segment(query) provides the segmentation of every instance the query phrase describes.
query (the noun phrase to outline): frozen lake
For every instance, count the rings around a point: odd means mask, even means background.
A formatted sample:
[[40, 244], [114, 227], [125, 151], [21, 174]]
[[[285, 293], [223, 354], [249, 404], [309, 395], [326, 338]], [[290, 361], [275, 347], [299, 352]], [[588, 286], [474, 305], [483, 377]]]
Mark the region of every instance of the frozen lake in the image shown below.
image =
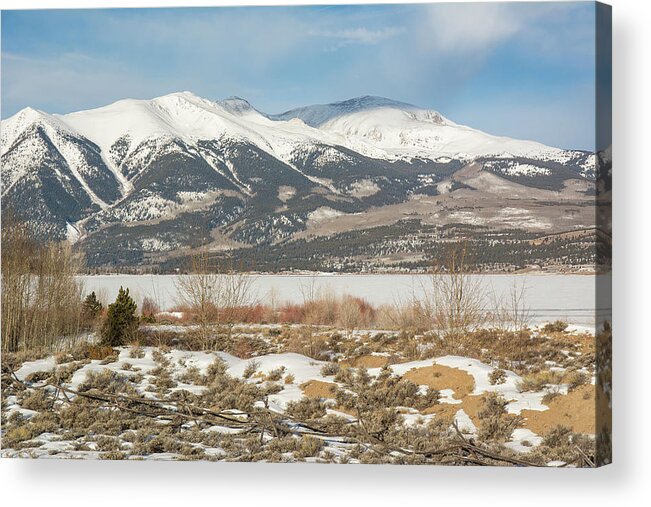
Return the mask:
[[[506, 275], [470, 275], [483, 285], [486, 294], [485, 307], [489, 310], [496, 299], [508, 296], [514, 287], [525, 287], [525, 306], [529, 308], [532, 324], [560, 319], [578, 325], [593, 326], [596, 313], [599, 322], [610, 313], [608, 298], [601, 302], [596, 301], [596, 286], [597, 282], [605, 295], [611, 288], [610, 276], [538, 274]], [[251, 277], [253, 295], [259, 302], [280, 304], [285, 302], [300, 303], [308, 292], [324, 291], [338, 295], [346, 294], [363, 298], [374, 305], [391, 304], [407, 301], [413, 297], [422, 297], [425, 289], [431, 286], [431, 279], [429, 275], [353, 274], [321, 274], [317, 275], [246, 275]], [[138, 304], [146, 295], [158, 301], [161, 309], [168, 309], [177, 304], [176, 275], [98, 275], [82, 277], [86, 292], [94, 291], [105, 300], [112, 302], [121, 286], [128, 287]]]

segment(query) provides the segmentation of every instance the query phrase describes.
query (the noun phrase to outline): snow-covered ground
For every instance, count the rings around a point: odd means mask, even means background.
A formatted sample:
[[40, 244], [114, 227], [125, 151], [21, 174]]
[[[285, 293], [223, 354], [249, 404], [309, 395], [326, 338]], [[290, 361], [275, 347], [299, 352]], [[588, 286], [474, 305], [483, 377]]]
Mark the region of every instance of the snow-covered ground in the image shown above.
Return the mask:
[[[187, 379], [207, 374], [217, 359], [224, 362], [228, 375], [258, 386], [267, 385], [272, 375], [277, 374], [277, 388], [264, 402], [258, 401], [255, 405], [268, 409], [282, 417], [289, 403], [304, 399], [307, 395], [306, 386], [314, 382], [346, 388], [323, 370], [326, 363], [297, 353], [277, 353], [242, 359], [225, 352], [207, 352], [147, 347], [121, 347], [117, 357], [104, 360], [91, 360], [76, 365], [77, 369], [62, 385], [75, 392], [88, 380], [88, 375], [109, 371], [135, 382], [137, 392], [149, 399], [158, 399], [154, 388], [162, 364], [171, 377], [174, 385], [168, 389], [168, 395], [184, 391], [198, 396], [209, 387]], [[504, 397], [508, 414], [521, 415], [523, 410], [543, 413], [549, 409], [544, 400], [545, 395], [554, 389], [561, 395], [567, 393], [567, 387], [562, 385], [554, 386], [535, 392], [521, 392], [519, 388], [522, 377], [511, 371], [505, 371], [501, 383], [491, 382], [491, 375], [497, 368], [478, 360], [460, 356], [447, 355], [424, 360], [398, 362], [390, 365], [391, 372], [401, 377], [410, 372], [435, 365], [465, 372], [472, 378], [473, 389], [468, 395], [455, 391], [454, 384], [440, 390], [439, 407], [449, 406], [454, 414], [453, 420], [460, 431], [470, 437], [478, 434], [478, 420], [474, 411], [468, 412], [465, 396], [479, 397], [488, 393], [496, 393]], [[2, 456], [97, 458], [102, 456], [93, 438], [72, 440], [64, 435], [66, 427], [58, 431], [51, 429], [30, 439], [22, 450], [4, 448]], [[72, 365], [54, 357], [24, 362], [15, 372], [15, 378], [29, 386], [28, 391], [38, 389], [44, 382], [37, 374]], [[542, 436], [525, 427], [513, 428], [510, 439], [503, 444], [505, 448], [524, 455], [542, 443]], [[37, 415], [39, 411], [22, 407], [19, 398], [25, 394], [11, 394], [3, 397], [5, 417], [19, 416], [28, 420]], [[400, 416], [407, 427], [423, 427], [437, 418], [436, 411], [423, 413], [407, 406]], [[329, 452], [340, 455], [350, 452], [351, 446], [342, 439], [325, 438], [325, 447]], [[241, 432], [228, 425], [215, 424], [200, 431], [236, 437]], [[44, 387], [58, 399], [53, 407], [63, 406], [75, 398], [74, 393], [64, 393], [51, 387]], [[353, 423], [356, 418], [340, 410], [333, 397], [325, 396], [329, 413], [343, 416]], [[225, 454], [221, 448], [201, 445], [201, 452], [216, 459]], [[178, 454], [163, 452], [145, 456], [146, 459], [179, 459]], [[372, 378], [380, 376], [381, 368], [371, 368], [366, 371]], [[124, 440], [120, 448], [127, 453], [131, 443]], [[420, 393], [426, 393], [428, 385], [420, 385]], [[187, 428], [191, 429], [193, 423], [187, 423]]]

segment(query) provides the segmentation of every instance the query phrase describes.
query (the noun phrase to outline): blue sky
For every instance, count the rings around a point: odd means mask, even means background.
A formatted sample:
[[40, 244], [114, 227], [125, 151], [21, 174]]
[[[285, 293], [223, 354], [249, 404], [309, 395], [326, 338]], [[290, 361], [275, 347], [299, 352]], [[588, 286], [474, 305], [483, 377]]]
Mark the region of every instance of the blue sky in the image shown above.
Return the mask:
[[383, 96], [438, 110], [450, 119], [491, 133], [540, 141], [557, 147], [594, 149], [594, 4], [590, 2], [563, 2], [555, 3], [511, 3], [217, 8], [2, 11], [2, 118], [8, 117], [27, 105], [59, 114], [104, 105], [124, 97], [149, 98], [184, 89], [213, 100], [238, 95], [264, 112], [277, 113], [301, 105], [330, 102], [367, 94]]

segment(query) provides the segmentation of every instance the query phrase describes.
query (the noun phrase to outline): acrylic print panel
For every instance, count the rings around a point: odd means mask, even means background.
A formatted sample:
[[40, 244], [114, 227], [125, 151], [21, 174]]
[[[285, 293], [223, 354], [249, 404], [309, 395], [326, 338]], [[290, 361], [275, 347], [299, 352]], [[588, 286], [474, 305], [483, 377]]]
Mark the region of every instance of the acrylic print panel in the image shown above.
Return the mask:
[[611, 352], [610, 283], [611, 249], [610, 6], [588, 2], [276, 7], [2, 11], [2, 457], [522, 466], [593, 467], [610, 463]]

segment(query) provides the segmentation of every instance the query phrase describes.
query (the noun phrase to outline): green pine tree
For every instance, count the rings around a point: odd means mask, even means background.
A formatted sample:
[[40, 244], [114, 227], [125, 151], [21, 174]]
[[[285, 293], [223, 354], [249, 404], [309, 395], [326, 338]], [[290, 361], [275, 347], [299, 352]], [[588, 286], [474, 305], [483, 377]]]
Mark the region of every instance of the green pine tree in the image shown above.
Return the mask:
[[94, 291], [86, 296], [82, 306], [82, 313], [84, 318], [89, 322], [94, 321], [100, 314], [103, 309], [103, 305], [98, 299]]
[[122, 346], [129, 339], [135, 336], [138, 328], [138, 318], [136, 314], [137, 306], [133, 299], [129, 294], [129, 289], [124, 290], [121, 286], [115, 302], [109, 305], [106, 319], [102, 328], [101, 334], [102, 338], [102, 344], [110, 346]]

